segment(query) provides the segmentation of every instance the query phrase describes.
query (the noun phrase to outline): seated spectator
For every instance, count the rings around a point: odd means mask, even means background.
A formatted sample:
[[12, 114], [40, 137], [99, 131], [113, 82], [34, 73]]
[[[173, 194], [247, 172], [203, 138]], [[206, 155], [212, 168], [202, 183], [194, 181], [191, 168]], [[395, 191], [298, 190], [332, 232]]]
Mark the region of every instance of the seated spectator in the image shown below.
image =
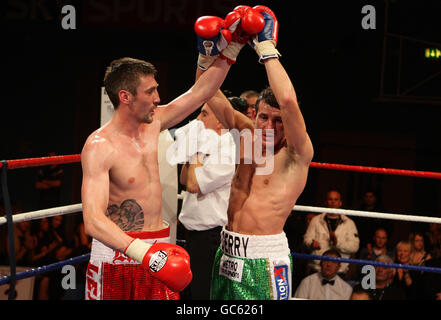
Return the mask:
[[432, 258], [440, 258], [441, 256], [441, 224], [434, 223], [430, 223], [429, 226], [429, 231], [425, 233], [428, 240], [427, 247], [427, 251], [431, 254]]
[[350, 299], [351, 300], [374, 300], [374, 298], [372, 294], [372, 291], [364, 289], [363, 288], [359, 283], [358, 285], [354, 286]]
[[254, 90], [248, 90], [241, 93], [240, 98], [245, 99], [248, 105], [248, 108], [246, 113], [247, 117], [254, 121], [256, 116], [256, 103], [259, 96], [258, 92]]
[[[422, 294], [424, 299], [431, 300], [441, 300], [441, 273], [429, 272], [424, 272], [421, 279], [422, 283], [423, 292]], [[437, 257], [426, 261], [426, 266], [428, 267], [441, 268], [441, 257]]]
[[[300, 284], [295, 293], [295, 298], [318, 300], [349, 300], [352, 292], [352, 287], [337, 274], [340, 267], [340, 262], [333, 261], [321, 260], [320, 264], [321, 266], [321, 271], [310, 275], [303, 279]], [[331, 249], [324, 252], [323, 256], [341, 257], [340, 253], [335, 249]]]
[[[287, 235], [289, 246], [292, 252], [309, 254], [310, 252], [309, 248], [305, 245], [303, 241], [303, 237], [309, 225], [311, 220], [317, 213], [298, 213], [292, 212], [288, 218], [286, 222], [284, 227], [284, 231]], [[293, 267], [295, 271], [292, 276], [292, 282], [293, 294], [303, 278], [311, 273], [308, 267], [308, 259], [293, 258]]]
[[[416, 291], [417, 287], [415, 279], [417, 271], [412, 271], [408, 269], [398, 268], [393, 281], [396, 285], [401, 287], [405, 291], [407, 300], [417, 299]], [[400, 264], [410, 264], [411, 250], [411, 243], [408, 241], [400, 241], [396, 246], [396, 262]]]
[[[337, 249], [343, 258], [349, 258], [359, 250], [359, 241], [357, 228], [352, 219], [344, 215], [338, 214], [322, 213], [312, 218], [304, 237], [304, 243], [312, 250], [312, 254], [319, 255], [332, 248]], [[340, 192], [332, 190], [327, 193], [326, 200], [327, 207], [336, 209], [341, 208], [342, 204]], [[311, 260], [310, 265], [312, 272], [320, 271], [320, 264], [318, 260]], [[341, 263], [339, 274], [343, 275], [347, 273], [349, 267], [349, 263]]]
[[393, 250], [389, 249], [387, 245], [388, 241], [388, 235], [386, 229], [382, 227], [376, 229], [374, 234], [372, 244], [368, 243], [366, 247], [361, 250], [359, 255], [360, 259], [367, 260], [376, 260], [377, 256], [383, 255], [394, 256]]
[[[376, 284], [375, 289], [370, 289], [375, 300], [405, 300], [406, 296], [404, 291], [401, 287], [394, 284], [393, 280], [396, 272], [395, 268], [384, 267], [380, 266], [375, 266], [375, 274]], [[393, 259], [386, 255], [382, 255], [377, 257], [376, 261], [381, 262], [389, 263], [393, 263]]]
[[23, 266], [32, 266], [32, 257], [34, 249], [36, 246], [36, 238], [31, 234], [30, 221], [23, 221], [14, 225], [15, 229], [14, 234], [15, 239], [16, 265]]
[[410, 262], [408, 263], [415, 265], [425, 265], [425, 261], [431, 259], [431, 257], [430, 253], [425, 251], [425, 244], [424, 235], [419, 232], [415, 232], [410, 234], [409, 240], [411, 244], [411, 249]]
[[[383, 227], [379, 227], [375, 232], [373, 238], [372, 244], [368, 243], [366, 247], [361, 250], [359, 254], [359, 259], [364, 260], [370, 260], [375, 261], [378, 256], [385, 255], [392, 257], [394, 256], [393, 250], [389, 249], [387, 245], [388, 241], [388, 236], [387, 231]], [[357, 269], [358, 269], [358, 275], [360, 276], [362, 266], [360, 264]]]
[[[39, 196], [38, 207], [40, 209], [44, 209], [58, 206], [60, 201], [60, 197], [63, 178], [64, 172], [62, 166], [56, 165], [49, 165], [41, 167], [38, 171], [37, 175], [37, 179], [35, 183], [35, 187], [38, 191]], [[48, 156], [52, 157], [57, 155], [56, 152], [50, 152]]]
[[[369, 244], [373, 245], [371, 242], [373, 238], [375, 231], [380, 227], [384, 228], [389, 235], [392, 231], [392, 221], [385, 219], [380, 219], [373, 217], [352, 217], [357, 227], [359, 232], [360, 242], [360, 248], [365, 248]], [[364, 193], [362, 198], [362, 202], [358, 210], [364, 211], [377, 212], [384, 212], [384, 210], [375, 192], [370, 190], [369, 190]]]

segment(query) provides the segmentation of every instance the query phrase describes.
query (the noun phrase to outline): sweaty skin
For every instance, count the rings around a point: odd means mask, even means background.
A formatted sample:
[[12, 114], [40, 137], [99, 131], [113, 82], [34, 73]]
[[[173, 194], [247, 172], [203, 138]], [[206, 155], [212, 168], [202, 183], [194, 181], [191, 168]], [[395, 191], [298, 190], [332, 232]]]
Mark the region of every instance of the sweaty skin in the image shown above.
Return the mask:
[[153, 75], [140, 76], [140, 83], [136, 89], [136, 95], [131, 94], [128, 90], [120, 90], [118, 96], [120, 104], [108, 123], [91, 134], [85, 142], [81, 155], [83, 175], [82, 188], [82, 205], [85, 230], [87, 234], [113, 249], [123, 252], [134, 238], [128, 235], [126, 231], [152, 231], [164, 228], [161, 207], [162, 192], [159, 175], [158, 152], [158, 139], [160, 131], [174, 126], [183, 120], [214, 94], [218, 90], [230, 67], [224, 59], [217, 59], [202, 78], [183, 94], [164, 106], [159, 106], [158, 83]]
[[280, 110], [269, 105], [264, 101], [259, 101], [258, 112], [254, 122], [244, 115], [234, 109], [220, 90], [208, 101], [220, 122], [227, 128], [235, 128], [239, 130], [248, 129], [254, 134], [254, 129], [261, 129], [263, 137], [262, 142], [262, 151], [269, 142], [267, 130], [274, 129], [274, 159], [273, 171], [266, 175], [256, 174], [257, 167], [265, 167], [266, 163], [257, 165], [254, 158], [252, 164], [244, 164], [244, 139], [241, 140], [241, 159], [232, 182], [228, 212], [228, 230], [243, 234], [266, 235], [282, 233], [284, 225], [306, 183], [309, 166], [313, 156], [313, 146], [307, 133], [303, 117], [299, 108], [294, 88], [286, 72], [278, 60], [273, 58], [264, 61], [270, 86], [280, 106]]

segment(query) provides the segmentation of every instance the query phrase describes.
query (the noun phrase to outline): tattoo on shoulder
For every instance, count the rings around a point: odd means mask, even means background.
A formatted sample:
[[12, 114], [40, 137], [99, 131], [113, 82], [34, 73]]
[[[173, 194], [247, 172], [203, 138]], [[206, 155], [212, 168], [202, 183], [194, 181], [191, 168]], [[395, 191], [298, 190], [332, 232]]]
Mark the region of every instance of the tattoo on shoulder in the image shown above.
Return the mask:
[[107, 207], [106, 216], [108, 217], [115, 223], [124, 231], [138, 231], [142, 230], [144, 223], [144, 214], [142, 209], [140, 205], [133, 199], [127, 199], [122, 202], [120, 206], [113, 204]]

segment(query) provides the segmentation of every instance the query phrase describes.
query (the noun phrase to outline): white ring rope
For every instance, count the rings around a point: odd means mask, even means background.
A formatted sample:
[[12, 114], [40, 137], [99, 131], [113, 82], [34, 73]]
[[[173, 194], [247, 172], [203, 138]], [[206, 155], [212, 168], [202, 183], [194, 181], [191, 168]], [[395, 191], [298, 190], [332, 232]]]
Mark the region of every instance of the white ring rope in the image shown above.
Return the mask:
[[[321, 207], [297, 205], [292, 209], [295, 211], [319, 213], [323, 213], [342, 214], [352, 216], [357, 216], [373, 218], [408, 221], [409, 222], [420, 222], [441, 224], [441, 218], [424, 216], [419, 216], [400, 214], [366, 211], [342, 209], [337, 209]], [[81, 212], [82, 210], [82, 204], [76, 204], [29, 212], [25, 213], [15, 214], [13, 216], [13, 223], [23, 222], [24, 221], [33, 220], [60, 215]], [[5, 217], [0, 217], [0, 225], [4, 224], [7, 222]], [[177, 199], [182, 200], [185, 192], [177, 195]]]
[[365, 211], [342, 209], [337, 209], [321, 207], [305, 206], [300, 205], [296, 205], [293, 210], [296, 211], [308, 212], [323, 213], [341, 214], [353, 216], [359, 216], [373, 218], [387, 219], [396, 220], [400, 220], [412, 222], [417, 222], [436, 223], [441, 224], [441, 218], [424, 216], [418, 216], [401, 214], [385, 213], [369, 211]]
[[[13, 220], [13, 223], [17, 223], [25, 221], [40, 219], [59, 215], [63, 215], [73, 213], [77, 213], [82, 211], [82, 203], [46, 209], [35, 211], [24, 213], [15, 214], [12, 216]], [[0, 217], [0, 225], [5, 224], [6, 222], [6, 217]]]

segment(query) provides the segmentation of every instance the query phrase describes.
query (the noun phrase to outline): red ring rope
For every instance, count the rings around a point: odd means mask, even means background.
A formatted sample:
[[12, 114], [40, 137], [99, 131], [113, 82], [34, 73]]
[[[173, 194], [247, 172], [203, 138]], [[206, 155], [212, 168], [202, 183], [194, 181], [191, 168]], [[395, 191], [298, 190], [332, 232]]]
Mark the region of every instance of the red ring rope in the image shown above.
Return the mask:
[[[439, 172], [419, 171], [398, 169], [382, 168], [361, 166], [338, 164], [321, 163], [317, 162], [311, 162], [310, 167], [317, 168], [336, 170], [359, 172], [394, 175], [408, 176], [417, 177], [437, 179], [441, 179], [441, 173]], [[69, 155], [48, 157], [34, 158], [11, 160], [7, 160], [8, 165], [8, 169], [13, 169], [38, 166], [56, 164], [64, 164], [78, 162], [81, 160], [81, 154]], [[0, 168], [4, 165], [0, 162]]]
[[311, 162], [310, 167], [321, 168], [336, 170], [349, 171], [372, 173], [382, 174], [397, 175], [418, 177], [438, 179], [441, 179], [441, 173], [437, 172], [420, 171], [397, 169], [381, 168], [361, 166], [348, 165], [323, 163]]
[[[13, 169], [38, 166], [58, 164], [65, 164], [69, 163], [80, 162], [81, 158], [80, 154], [75, 155], [54, 156], [50, 157], [31, 158], [25, 159], [7, 160], [8, 165], [8, 169]], [[0, 167], [1, 169], [4, 163], [0, 163]]]

